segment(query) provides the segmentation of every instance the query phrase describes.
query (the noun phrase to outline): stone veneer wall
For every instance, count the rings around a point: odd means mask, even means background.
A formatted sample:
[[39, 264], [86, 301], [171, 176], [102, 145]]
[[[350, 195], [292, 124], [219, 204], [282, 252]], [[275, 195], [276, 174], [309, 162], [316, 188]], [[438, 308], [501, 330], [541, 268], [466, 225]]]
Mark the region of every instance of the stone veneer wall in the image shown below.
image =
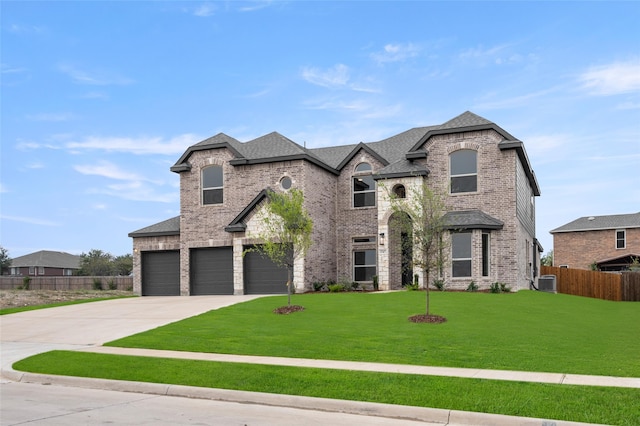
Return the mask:
[[[636, 255], [640, 254], [640, 228], [626, 228], [626, 248], [624, 249], [616, 249], [616, 229], [575, 232], [557, 233], [553, 233], [553, 248], [554, 254], [553, 265], [556, 266], [566, 265], [570, 268], [585, 269], [590, 269], [590, 265], [595, 261], [598, 261], [631, 255]], [[625, 228], [621, 228], [617, 230], [623, 230]]]

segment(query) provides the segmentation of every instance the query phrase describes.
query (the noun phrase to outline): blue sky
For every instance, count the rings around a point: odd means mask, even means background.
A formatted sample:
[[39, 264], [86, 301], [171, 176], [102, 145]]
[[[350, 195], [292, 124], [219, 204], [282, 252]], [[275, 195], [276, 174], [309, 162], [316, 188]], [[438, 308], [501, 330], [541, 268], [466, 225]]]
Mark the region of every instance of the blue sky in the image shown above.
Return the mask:
[[274, 130], [309, 148], [380, 140], [413, 127], [440, 124], [468, 110], [491, 120], [524, 142], [543, 194], [537, 200], [537, 234], [546, 252], [552, 249], [550, 230], [582, 216], [640, 212], [640, 2], [434, 2], [298, 1], [294, 2], [12, 1], [1, 1], [1, 106], [0, 243], [14, 257], [43, 249], [80, 253], [96, 248], [118, 255], [130, 253], [133, 245], [127, 233], [179, 214], [179, 175], [168, 171], [188, 146], [221, 131], [244, 142]]

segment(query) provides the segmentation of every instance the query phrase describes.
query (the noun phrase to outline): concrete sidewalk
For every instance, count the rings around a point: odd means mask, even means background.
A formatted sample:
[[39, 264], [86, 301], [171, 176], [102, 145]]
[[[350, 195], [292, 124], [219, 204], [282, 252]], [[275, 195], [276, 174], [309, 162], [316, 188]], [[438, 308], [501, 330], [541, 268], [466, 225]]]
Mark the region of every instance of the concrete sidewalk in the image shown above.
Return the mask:
[[197, 297], [174, 297], [121, 299], [60, 307], [0, 316], [1, 338], [1, 374], [4, 386], [9, 381], [24, 383], [35, 383], [182, 397], [296, 408], [324, 412], [336, 412], [395, 419], [413, 420], [435, 424], [460, 425], [540, 425], [548, 426], [577, 425], [581, 423], [537, 419], [461, 411], [282, 395], [160, 384], [34, 374], [15, 371], [12, 367], [13, 362], [38, 353], [59, 349], [130, 355], [293, 366], [409, 374], [420, 374], [468, 378], [595, 386], [612, 386], [640, 388], [640, 378], [629, 378], [571, 375], [562, 374], [434, 367], [372, 363], [214, 354], [107, 347], [100, 346], [105, 342], [157, 327], [211, 310], [252, 299], [256, 296], [201, 296]]

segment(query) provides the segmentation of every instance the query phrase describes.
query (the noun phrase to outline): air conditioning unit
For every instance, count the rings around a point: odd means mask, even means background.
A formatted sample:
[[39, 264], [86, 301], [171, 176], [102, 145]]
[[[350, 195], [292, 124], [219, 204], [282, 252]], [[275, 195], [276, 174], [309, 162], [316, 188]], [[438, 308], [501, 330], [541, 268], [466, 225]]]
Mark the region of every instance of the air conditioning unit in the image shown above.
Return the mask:
[[556, 293], [557, 292], [556, 283], [556, 275], [544, 275], [539, 277], [538, 282], [538, 289], [541, 291]]

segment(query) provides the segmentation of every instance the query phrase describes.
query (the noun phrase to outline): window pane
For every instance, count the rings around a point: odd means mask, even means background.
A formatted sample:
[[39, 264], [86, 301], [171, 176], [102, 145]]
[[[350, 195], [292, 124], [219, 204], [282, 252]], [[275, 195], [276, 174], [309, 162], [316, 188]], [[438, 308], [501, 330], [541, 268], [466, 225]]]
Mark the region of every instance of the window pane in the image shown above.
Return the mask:
[[361, 163], [356, 167], [355, 171], [358, 172], [371, 171], [372, 169], [369, 163]]
[[490, 254], [490, 245], [489, 234], [483, 232], [482, 237], [482, 276], [489, 276]]
[[375, 206], [375, 193], [371, 192], [367, 193], [354, 193], [354, 207], [366, 207]]
[[223, 201], [223, 190], [221, 189], [214, 189], [210, 190], [204, 190], [203, 193], [203, 204], [221, 204]]
[[477, 175], [472, 176], [454, 177], [451, 178], [451, 193], [476, 192], [477, 190]]
[[464, 260], [456, 261], [452, 261], [453, 267], [452, 273], [453, 277], [471, 277], [471, 260]]
[[223, 187], [223, 172], [221, 166], [212, 166], [202, 169], [202, 187], [206, 188]]
[[354, 280], [357, 281], [372, 281], [376, 271], [376, 267], [356, 267], [354, 273]]
[[450, 169], [451, 175], [470, 174], [477, 173], [476, 159], [477, 155], [476, 151], [472, 150], [462, 150], [453, 152], [450, 156]]
[[358, 192], [365, 191], [374, 190], [375, 186], [375, 182], [372, 176], [363, 176], [354, 178], [354, 191]]
[[472, 234], [469, 232], [462, 233], [456, 233], [452, 234], [452, 259], [464, 259], [471, 258], [471, 240]]
[[363, 250], [354, 252], [354, 265], [376, 265], [376, 250]]

